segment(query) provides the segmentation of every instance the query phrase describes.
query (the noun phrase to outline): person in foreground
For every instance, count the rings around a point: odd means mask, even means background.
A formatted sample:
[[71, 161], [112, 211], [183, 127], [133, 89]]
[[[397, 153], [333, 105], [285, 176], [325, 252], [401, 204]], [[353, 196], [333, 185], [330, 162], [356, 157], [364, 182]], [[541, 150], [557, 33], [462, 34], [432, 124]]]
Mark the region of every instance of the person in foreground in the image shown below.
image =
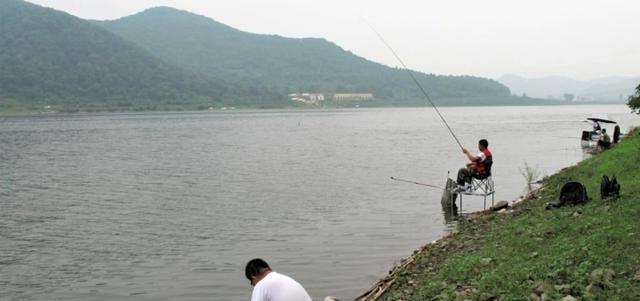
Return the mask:
[[311, 298], [302, 285], [293, 279], [285, 275], [272, 271], [268, 264], [262, 259], [257, 258], [249, 261], [246, 266], [245, 271], [245, 275], [253, 287], [251, 301], [311, 301]]
[[485, 139], [480, 139], [478, 145], [479, 153], [475, 155], [471, 154], [467, 149], [463, 149], [463, 153], [466, 155], [470, 162], [468, 163], [466, 168], [461, 168], [458, 172], [457, 179], [458, 191], [462, 191], [471, 192], [471, 185], [470, 185], [472, 178], [484, 179], [491, 175], [490, 172], [491, 164], [493, 163], [492, 158], [492, 153], [488, 148], [489, 142]]

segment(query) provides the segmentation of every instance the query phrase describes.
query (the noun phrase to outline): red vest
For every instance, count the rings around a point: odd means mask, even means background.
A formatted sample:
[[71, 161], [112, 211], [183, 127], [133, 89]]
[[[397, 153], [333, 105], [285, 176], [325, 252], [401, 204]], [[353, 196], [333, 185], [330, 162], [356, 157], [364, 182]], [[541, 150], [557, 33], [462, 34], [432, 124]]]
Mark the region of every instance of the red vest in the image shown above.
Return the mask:
[[480, 161], [476, 162], [475, 167], [475, 172], [479, 174], [484, 174], [488, 172], [487, 168], [487, 164], [491, 164], [492, 162], [492, 154], [488, 148], [481, 152], [484, 154], [486, 158], [482, 161]]

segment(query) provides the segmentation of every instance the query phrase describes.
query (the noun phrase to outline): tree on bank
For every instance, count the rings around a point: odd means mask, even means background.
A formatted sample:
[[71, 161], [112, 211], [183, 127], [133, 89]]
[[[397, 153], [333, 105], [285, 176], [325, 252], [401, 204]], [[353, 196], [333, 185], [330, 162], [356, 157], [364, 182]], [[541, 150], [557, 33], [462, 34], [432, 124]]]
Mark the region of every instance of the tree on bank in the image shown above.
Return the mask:
[[628, 99], [627, 105], [633, 110], [631, 111], [640, 114], [640, 84], [636, 87], [636, 91], [635, 94], [630, 96]]

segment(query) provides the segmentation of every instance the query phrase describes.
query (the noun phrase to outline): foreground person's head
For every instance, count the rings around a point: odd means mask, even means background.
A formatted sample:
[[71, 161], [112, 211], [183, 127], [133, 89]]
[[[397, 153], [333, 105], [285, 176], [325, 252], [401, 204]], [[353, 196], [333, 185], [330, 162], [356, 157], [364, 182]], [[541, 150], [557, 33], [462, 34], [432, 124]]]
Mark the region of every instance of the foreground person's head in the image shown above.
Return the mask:
[[251, 285], [254, 286], [268, 274], [271, 270], [267, 262], [259, 258], [249, 260], [245, 268], [245, 275], [248, 280], [250, 280]]

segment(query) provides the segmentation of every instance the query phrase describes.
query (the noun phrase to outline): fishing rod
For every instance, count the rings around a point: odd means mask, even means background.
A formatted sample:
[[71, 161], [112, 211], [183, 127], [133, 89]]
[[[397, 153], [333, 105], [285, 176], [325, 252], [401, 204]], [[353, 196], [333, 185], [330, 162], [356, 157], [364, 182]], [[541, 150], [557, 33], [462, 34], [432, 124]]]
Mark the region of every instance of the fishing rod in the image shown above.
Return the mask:
[[403, 182], [419, 185], [444, 190], [444, 188], [434, 185], [417, 182], [403, 179], [396, 178], [394, 177], [390, 177], [391, 180]]
[[383, 43], [387, 47], [397, 60], [403, 67], [428, 101], [433, 107], [438, 115], [445, 125], [453, 137], [460, 148], [464, 150], [464, 148], [459, 140], [435, 104], [434, 104], [429, 95], [416, 78], [411, 70], [407, 67], [403, 61], [395, 51], [390, 45], [383, 37], [364, 17], [360, 16], [363, 22], [368, 25], [370, 29], [374, 32]]

